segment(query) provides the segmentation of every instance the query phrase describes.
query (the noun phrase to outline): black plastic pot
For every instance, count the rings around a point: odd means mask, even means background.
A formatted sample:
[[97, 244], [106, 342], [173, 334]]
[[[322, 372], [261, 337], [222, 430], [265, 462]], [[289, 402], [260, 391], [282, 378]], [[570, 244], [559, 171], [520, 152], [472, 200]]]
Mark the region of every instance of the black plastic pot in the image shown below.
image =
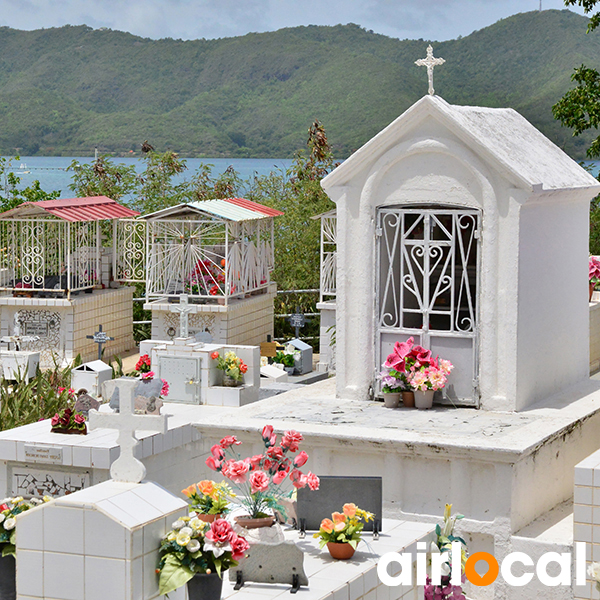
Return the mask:
[[7, 556], [3, 557], [0, 557], [0, 600], [16, 600], [16, 567], [15, 558], [12, 556]]
[[217, 573], [212, 573], [210, 574], [197, 574], [187, 583], [188, 595], [189, 600], [221, 600], [222, 586], [223, 582]]

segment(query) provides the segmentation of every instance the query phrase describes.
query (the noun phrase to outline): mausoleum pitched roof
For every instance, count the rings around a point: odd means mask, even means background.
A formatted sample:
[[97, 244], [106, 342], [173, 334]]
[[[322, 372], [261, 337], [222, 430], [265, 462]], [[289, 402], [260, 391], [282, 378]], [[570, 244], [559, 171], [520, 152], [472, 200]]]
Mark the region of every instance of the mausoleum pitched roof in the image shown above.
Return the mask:
[[81, 222], [134, 217], [139, 215], [139, 212], [130, 209], [105, 196], [53, 200], [24, 203], [15, 208], [0, 214], [0, 220], [13, 219], [38, 216], [43, 217], [53, 216], [71, 222]]
[[393, 143], [394, 139], [404, 139], [407, 131], [429, 116], [433, 117], [463, 141], [485, 161], [494, 164], [501, 173], [513, 180], [514, 184], [531, 190], [535, 189], [553, 190], [579, 188], [600, 188], [600, 184], [597, 180], [516, 111], [509, 108], [492, 108], [452, 105], [437, 96], [425, 96], [406, 111], [345, 161], [323, 180], [323, 187], [327, 189], [336, 185], [342, 185], [351, 179], [353, 175], [370, 161], [375, 162]]
[[283, 215], [283, 212], [243, 198], [229, 198], [225, 199], [214, 199], [181, 204], [145, 215], [141, 218], [148, 219], [157, 219], [164, 218], [179, 217], [187, 213], [202, 213], [224, 219], [228, 221], [243, 221], [261, 219]]

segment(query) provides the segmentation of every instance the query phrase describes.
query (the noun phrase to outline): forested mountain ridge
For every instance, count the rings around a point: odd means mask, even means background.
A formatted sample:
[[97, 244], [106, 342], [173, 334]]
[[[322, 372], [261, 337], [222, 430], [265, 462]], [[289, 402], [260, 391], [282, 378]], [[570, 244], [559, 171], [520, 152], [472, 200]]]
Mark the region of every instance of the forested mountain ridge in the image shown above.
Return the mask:
[[[96, 145], [100, 151], [127, 153], [147, 138], [158, 150], [172, 149], [185, 156], [278, 157], [291, 156], [305, 141], [307, 128], [316, 117], [324, 124], [337, 157], [346, 157], [427, 92], [426, 69], [415, 66], [414, 61], [425, 56], [427, 40], [397, 40], [367, 31], [355, 24], [332, 27], [310, 26], [215, 40], [152, 40], [117, 31], [76, 26], [28, 31], [0, 28], [0, 153], [43, 154], [88, 155]], [[571, 72], [582, 63], [600, 69], [600, 34], [585, 35], [587, 19], [570, 11], [550, 11], [521, 13], [460, 39], [433, 43], [435, 55], [446, 59], [446, 64], [435, 69], [435, 92], [451, 103], [513, 107], [573, 156], [581, 159], [592, 135], [577, 139], [552, 119], [551, 107], [570, 86]]]

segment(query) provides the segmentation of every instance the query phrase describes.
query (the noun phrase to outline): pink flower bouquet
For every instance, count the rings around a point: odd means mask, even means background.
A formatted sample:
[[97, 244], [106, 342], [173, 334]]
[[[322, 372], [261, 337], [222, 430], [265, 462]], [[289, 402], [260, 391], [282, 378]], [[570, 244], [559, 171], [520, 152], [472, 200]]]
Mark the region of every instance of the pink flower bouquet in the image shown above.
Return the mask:
[[262, 438], [266, 449], [263, 453], [242, 459], [235, 447], [242, 444], [235, 436], [227, 436], [211, 448], [211, 455], [205, 460], [208, 467], [220, 473], [231, 482], [231, 486], [239, 492], [235, 498], [244, 506], [251, 518], [259, 518], [269, 516], [265, 511], [269, 509], [275, 510], [285, 516], [285, 509], [279, 500], [291, 497], [295, 488], [302, 488], [307, 486], [312, 490], [317, 490], [319, 486], [319, 478], [309, 471], [306, 475], [300, 470], [306, 463], [308, 459], [306, 452], [300, 450], [300, 444], [303, 440], [302, 435], [294, 430], [285, 431], [279, 444], [272, 426], [267, 424], [262, 431]]
[[422, 391], [433, 390], [441, 390], [446, 384], [447, 378], [453, 368], [452, 362], [432, 356], [431, 350], [426, 349], [419, 345], [414, 345], [414, 338], [410, 337], [406, 342], [396, 342], [393, 352], [389, 354], [383, 366], [384, 370], [380, 375], [383, 385], [383, 393], [387, 392], [392, 386], [390, 382], [392, 378], [400, 383], [393, 388], [402, 388]]

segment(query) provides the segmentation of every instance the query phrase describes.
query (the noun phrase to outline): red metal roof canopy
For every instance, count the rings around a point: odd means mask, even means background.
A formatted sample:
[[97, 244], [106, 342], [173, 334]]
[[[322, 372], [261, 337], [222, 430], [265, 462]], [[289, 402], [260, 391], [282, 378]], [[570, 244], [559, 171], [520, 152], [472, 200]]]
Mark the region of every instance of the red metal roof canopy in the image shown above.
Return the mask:
[[247, 209], [256, 212], [272, 217], [285, 215], [284, 213], [275, 209], [271, 208], [247, 199], [241, 198], [225, 198], [224, 201]]
[[30, 202], [24, 203], [15, 208], [0, 214], [0, 220], [47, 214], [72, 222], [80, 222], [135, 217], [140, 213], [130, 209], [105, 196], [90, 197]]

